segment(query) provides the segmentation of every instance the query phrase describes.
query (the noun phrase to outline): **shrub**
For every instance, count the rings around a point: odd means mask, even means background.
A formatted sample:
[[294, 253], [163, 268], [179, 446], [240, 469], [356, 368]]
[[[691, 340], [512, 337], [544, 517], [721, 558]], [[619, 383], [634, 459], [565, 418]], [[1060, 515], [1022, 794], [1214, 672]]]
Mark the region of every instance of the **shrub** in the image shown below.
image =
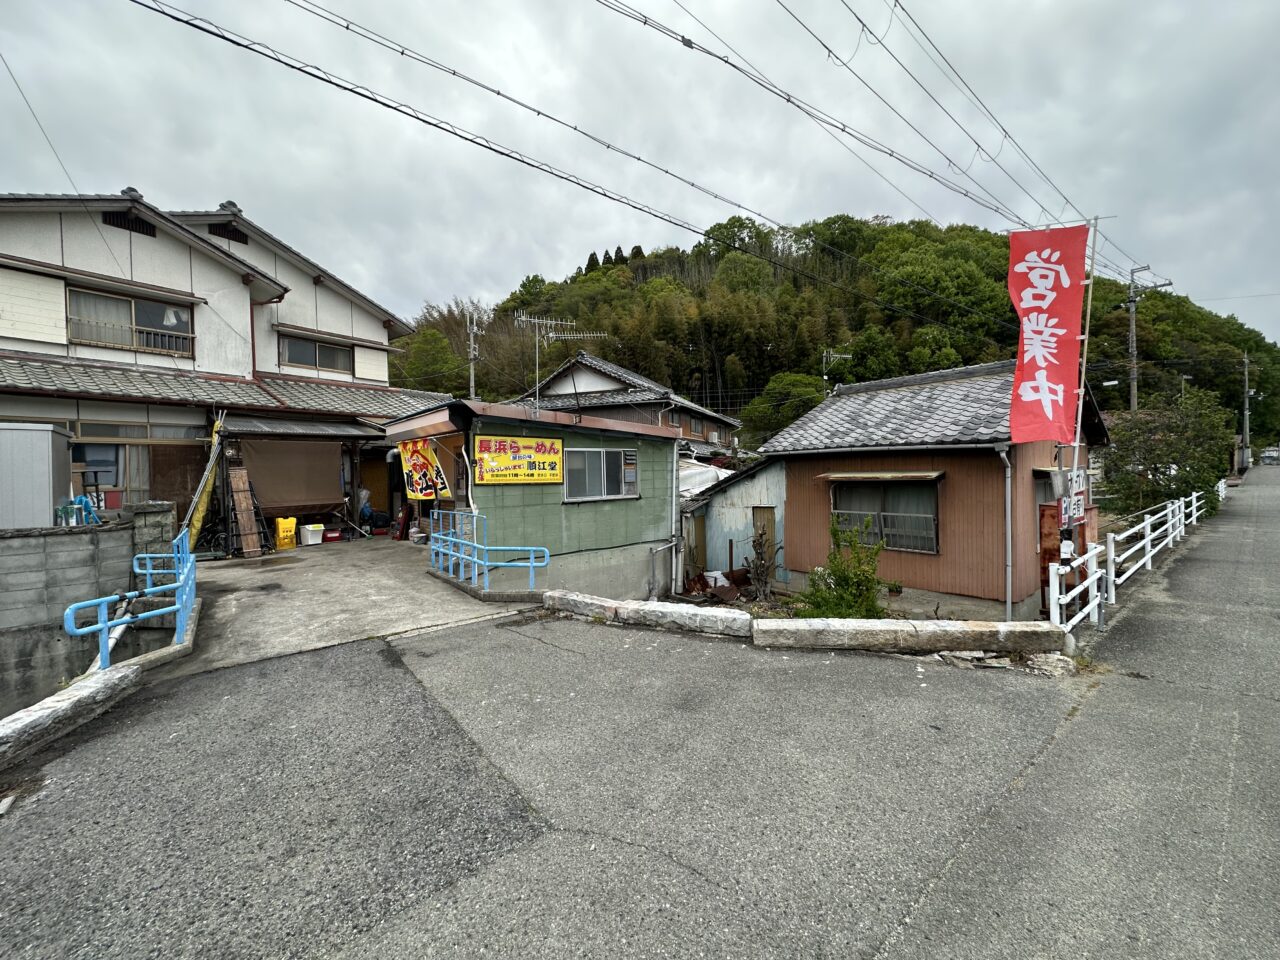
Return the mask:
[[[833, 519], [830, 531], [832, 545], [825, 566], [814, 568], [809, 575], [809, 589], [800, 595], [795, 616], [806, 618], [825, 617], [871, 619], [883, 618], [885, 612], [878, 602], [880, 589], [888, 584], [878, 577], [878, 556], [884, 545], [882, 541], [871, 545], [863, 543], [859, 531], [841, 529]], [[867, 517], [860, 533], [868, 533], [871, 528], [871, 518]]]

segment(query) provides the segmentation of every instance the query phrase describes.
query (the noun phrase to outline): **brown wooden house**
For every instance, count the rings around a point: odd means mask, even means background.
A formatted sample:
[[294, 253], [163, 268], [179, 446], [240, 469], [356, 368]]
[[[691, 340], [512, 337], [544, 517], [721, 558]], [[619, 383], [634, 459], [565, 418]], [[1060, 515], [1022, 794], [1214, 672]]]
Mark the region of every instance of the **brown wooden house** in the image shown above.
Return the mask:
[[[805, 589], [809, 571], [827, 561], [832, 519], [852, 529], [871, 519], [870, 537], [886, 543], [878, 564], [881, 577], [902, 583], [901, 607], [945, 616], [993, 618], [1035, 619], [1040, 607], [1041, 534], [1039, 504], [1054, 501], [1052, 475], [1061, 462], [1069, 470], [1073, 451], [1050, 442], [1010, 443], [1009, 407], [1015, 363], [1008, 361], [839, 387], [832, 396], [761, 446], [760, 453], [785, 463], [784, 530], [781, 559], [793, 591]], [[1095, 445], [1106, 443], [1106, 432], [1092, 397], [1086, 397], [1084, 440]], [[1081, 450], [1080, 464], [1087, 464], [1087, 450]]]

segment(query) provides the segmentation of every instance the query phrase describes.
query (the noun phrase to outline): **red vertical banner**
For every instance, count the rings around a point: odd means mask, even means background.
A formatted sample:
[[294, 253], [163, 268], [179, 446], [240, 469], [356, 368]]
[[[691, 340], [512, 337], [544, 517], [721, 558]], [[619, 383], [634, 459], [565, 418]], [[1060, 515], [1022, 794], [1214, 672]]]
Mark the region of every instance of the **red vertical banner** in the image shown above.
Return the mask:
[[1073, 444], [1078, 400], [1081, 318], [1086, 276], [1086, 254], [1089, 226], [1084, 225], [1011, 233], [1008, 290], [1019, 319], [1018, 355], [1010, 408], [1011, 439], [1014, 443], [1047, 440]]

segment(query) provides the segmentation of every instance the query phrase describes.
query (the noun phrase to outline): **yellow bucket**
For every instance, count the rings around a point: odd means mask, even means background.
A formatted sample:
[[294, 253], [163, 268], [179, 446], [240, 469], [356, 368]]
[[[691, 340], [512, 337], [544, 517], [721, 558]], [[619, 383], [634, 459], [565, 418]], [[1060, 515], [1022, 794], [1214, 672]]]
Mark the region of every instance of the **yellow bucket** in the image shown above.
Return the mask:
[[276, 550], [282, 550], [294, 549], [297, 545], [296, 536], [297, 519], [293, 517], [277, 518], [275, 522], [276, 526]]

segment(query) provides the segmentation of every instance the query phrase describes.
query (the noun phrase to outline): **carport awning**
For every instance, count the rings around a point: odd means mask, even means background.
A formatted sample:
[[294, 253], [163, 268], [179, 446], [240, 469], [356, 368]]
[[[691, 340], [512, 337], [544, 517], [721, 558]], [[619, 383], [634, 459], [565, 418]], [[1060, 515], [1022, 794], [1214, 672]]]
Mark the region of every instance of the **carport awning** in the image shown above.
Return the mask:
[[943, 476], [943, 471], [870, 471], [868, 472], [832, 472], [820, 474], [815, 479], [833, 481], [922, 481], [937, 480]]
[[285, 439], [372, 440], [382, 440], [386, 434], [382, 428], [359, 420], [306, 420], [270, 418], [236, 414], [226, 416], [223, 421], [222, 432], [229, 436], [267, 437]]

